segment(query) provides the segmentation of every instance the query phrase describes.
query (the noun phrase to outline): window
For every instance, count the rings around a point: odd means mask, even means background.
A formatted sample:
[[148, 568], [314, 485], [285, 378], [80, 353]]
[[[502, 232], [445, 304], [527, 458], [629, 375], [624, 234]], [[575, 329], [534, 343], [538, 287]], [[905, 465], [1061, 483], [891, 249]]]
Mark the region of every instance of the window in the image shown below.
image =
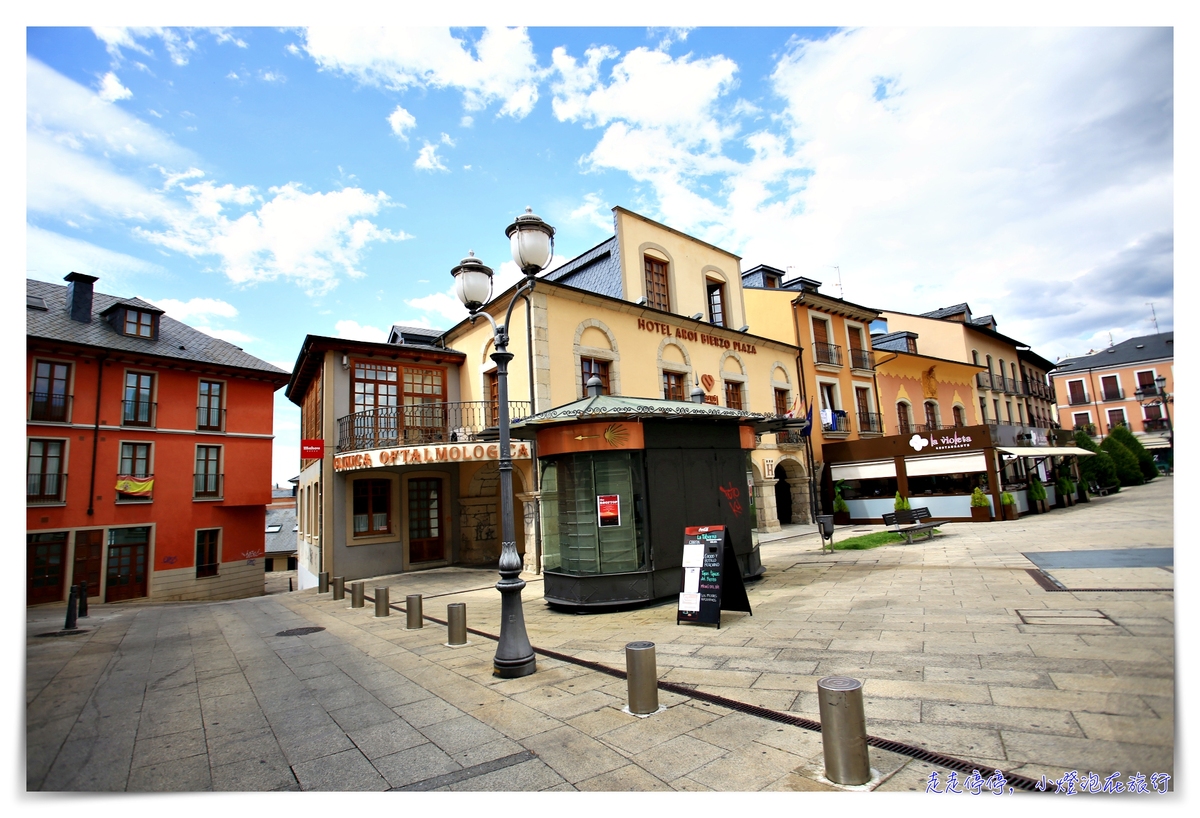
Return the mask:
[[1114, 375], [1106, 375], [1101, 377], [1101, 390], [1105, 401], [1119, 400], [1123, 398], [1119, 384], [1118, 376]]
[[934, 431], [938, 429], [940, 425], [939, 420], [939, 413], [937, 403], [932, 401], [925, 401], [924, 406], [926, 431]]
[[197, 418], [197, 426], [198, 430], [219, 431], [223, 430], [223, 408], [222, 404], [223, 390], [223, 383], [215, 381], [200, 380], [199, 385], [199, 396]]
[[35, 361], [35, 367], [30, 419], [37, 421], [64, 422], [68, 420], [68, 386], [70, 371], [70, 365], [63, 363], [44, 361]]
[[972, 359], [972, 363], [979, 366], [979, 354], [977, 350], [971, 350]]
[[371, 536], [391, 533], [390, 510], [391, 481], [384, 479], [355, 480], [353, 494], [353, 522], [354, 536]]
[[498, 426], [499, 422], [499, 384], [498, 371], [494, 369], [484, 374], [488, 398], [488, 426]]
[[[420, 367], [404, 367], [402, 383], [403, 389], [402, 400], [404, 407], [404, 442], [415, 443], [444, 440], [447, 436], [444, 400], [444, 370]], [[499, 397], [497, 381], [497, 405]]]
[[725, 314], [725, 291], [724, 284], [720, 282], [709, 280], [707, 283], [707, 291], [710, 319], [712, 324], [720, 326], [727, 326]]
[[725, 402], [728, 408], [741, 410], [743, 408], [743, 383], [728, 380], [724, 382]]
[[609, 361], [585, 357], [581, 357], [581, 371], [582, 395], [587, 396], [587, 384], [591, 377], [597, 377], [601, 383], [601, 395], [610, 395], [609, 370]]
[[814, 318], [812, 322], [813, 338], [813, 355], [815, 362], [836, 365], [840, 365], [840, 347], [829, 343], [830, 329], [828, 321], [822, 318]]
[[645, 265], [646, 293], [647, 305], [653, 308], [665, 311], [670, 311], [670, 300], [667, 263], [645, 255], [644, 259]]
[[283, 527], [282, 524], [268, 524], [265, 529], [265, 533], [270, 534], [277, 533], [281, 532]]
[[65, 477], [62, 473], [63, 459], [63, 440], [52, 440], [32, 439], [28, 441], [27, 462], [27, 502], [36, 503], [58, 502], [64, 499], [64, 487]]
[[985, 424], [988, 422], [987, 404], [986, 399], [981, 397], [980, 399], [979, 397], [981, 422]]
[[1005, 406], [1007, 419], [1009, 424], [1011, 425], [1013, 421], [1012, 406], [1011, 401], [1005, 401]]
[[154, 381], [154, 375], [146, 373], [134, 372], [127, 372], [125, 379], [122, 425], [127, 426], [140, 426], [149, 427], [154, 426], [154, 411], [155, 405], [152, 401]]
[[954, 424], [957, 427], [961, 427], [966, 426], [965, 409], [959, 405], [954, 405], [952, 412], [953, 412]]
[[149, 312], [126, 308], [123, 333], [128, 336], [147, 338], [154, 338], [155, 315]]
[[1073, 417], [1074, 428], [1082, 428], [1090, 425], [1090, 413], [1085, 412], [1081, 413], [1075, 413]]
[[901, 401], [896, 404], [897, 410], [899, 434], [904, 435], [909, 435], [912, 431], [912, 423], [911, 406], [907, 402]]
[[993, 373], [993, 361], [991, 355], [986, 355], [986, 363], [989, 375]]
[[1074, 380], [1068, 382], [1068, 396], [1070, 405], [1076, 405], [1083, 404], [1088, 402], [1084, 385], [1082, 380]]
[[818, 384], [821, 400], [821, 410], [832, 411], [838, 408], [837, 393], [837, 388], [836, 384], [824, 382]]
[[763, 280], [765, 288], [775, 289], [779, 287], [779, 277], [773, 274], [764, 274]]
[[994, 399], [993, 402], [994, 412], [997, 423], [1001, 420], [1000, 408], [1000, 402], [998, 399]]
[[1152, 369], [1147, 371], [1140, 371], [1136, 373], [1138, 388], [1144, 395], [1158, 395], [1157, 386], [1154, 381], [1155, 374]]
[[194, 478], [194, 493], [196, 497], [220, 497], [222, 493], [220, 466], [221, 446], [196, 446], [196, 460]]
[[218, 546], [220, 529], [198, 529], [196, 533], [196, 578], [217, 576], [219, 568], [219, 555]]
[[437, 478], [411, 479], [408, 484], [409, 562], [425, 562], [444, 559], [445, 555], [442, 528], [442, 480]]
[[664, 371], [663, 376], [663, 393], [665, 399], [681, 401], [686, 400], [685, 390], [686, 378], [685, 374], [676, 372]]
[[117, 500], [150, 500], [152, 496], [153, 480], [151, 469], [151, 443], [122, 443], [117, 488]]
[[1110, 409], [1107, 413], [1109, 428], [1110, 432], [1115, 428], [1119, 426], [1127, 426], [1124, 409], [1120, 408], [1118, 409]]
[[785, 416], [790, 410], [790, 394], [788, 390], [775, 388], [774, 391], [774, 402], [775, 414], [779, 416]]

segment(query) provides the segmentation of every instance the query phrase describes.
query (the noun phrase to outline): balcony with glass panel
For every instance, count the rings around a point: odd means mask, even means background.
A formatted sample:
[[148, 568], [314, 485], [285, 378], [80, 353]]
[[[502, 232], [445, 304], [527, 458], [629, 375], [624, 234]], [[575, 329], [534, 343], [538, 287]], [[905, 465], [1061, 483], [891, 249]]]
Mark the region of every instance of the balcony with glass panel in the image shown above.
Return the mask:
[[[375, 407], [338, 418], [338, 437], [336, 451], [340, 453], [401, 446], [458, 443], [497, 439], [498, 401], [469, 401], [459, 402], [417, 403], [400, 406]], [[509, 417], [512, 422], [532, 414], [529, 401], [509, 401]]]
[[30, 392], [30, 410], [29, 419], [33, 421], [53, 423], [64, 423], [69, 421], [72, 401], [72, 396], [60, 393]]

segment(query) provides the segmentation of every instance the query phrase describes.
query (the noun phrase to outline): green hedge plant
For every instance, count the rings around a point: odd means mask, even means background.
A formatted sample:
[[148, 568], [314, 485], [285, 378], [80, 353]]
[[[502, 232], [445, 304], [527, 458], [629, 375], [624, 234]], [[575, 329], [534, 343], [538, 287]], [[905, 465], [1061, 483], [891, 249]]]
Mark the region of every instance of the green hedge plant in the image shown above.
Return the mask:
[[990, 505], [981, 487], [976, 487], [973, 492], [970, 499], [970, 507], [989, 507]]
[[894, 506], [894, 510], [910, 510], [911, 506], [909, 500], [898, 492], [897, 492], [895, 497]]

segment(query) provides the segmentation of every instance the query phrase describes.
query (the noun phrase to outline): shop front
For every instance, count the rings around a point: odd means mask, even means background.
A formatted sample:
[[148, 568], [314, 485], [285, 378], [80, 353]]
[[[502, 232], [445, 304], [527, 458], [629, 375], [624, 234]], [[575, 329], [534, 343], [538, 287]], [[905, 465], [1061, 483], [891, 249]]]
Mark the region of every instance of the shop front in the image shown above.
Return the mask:
[[1045, 484], [1049, 502], [1054, 503], [1054, 479], [1062, 474], [1077, 479], [1074, 457], [1091, 453], [1068, 444], [1069, 434], [1064, 438], [1056, 431], [1023, 426], [981, 425], [943, 429], [930, 432], [827, 444], [823, 446], [824, 457], [830, 466], [830, 478], [848, 505], [853, 523], [881, 522], [884, 513], [893, 511], [897, 494], [909, 499], [911, 506], [927, 507], [933, 517], [950, 521], [972, 521], [970, 499], [976, 487], [984, 489], [993, 518], [998, 518], [1002, 492], [1012, 493], [1019, 512], [1028, 511], [1027, 485], [1034, 474]]
[[748, 476], [748, 452], [754, 448], [756, 415], [729, 408], [668, 400], [594, 396], [514, 423], [514, 434], [536, 439], [542, 516], [544, 598], [552, 607], [592, 608], [649, 602], [679, 594], [685, 527], [700, 525], [724, 525], [729, 533], [740, 571], [745, 580], [760, 577], [763, 570], [752, 531], [755, 515]]

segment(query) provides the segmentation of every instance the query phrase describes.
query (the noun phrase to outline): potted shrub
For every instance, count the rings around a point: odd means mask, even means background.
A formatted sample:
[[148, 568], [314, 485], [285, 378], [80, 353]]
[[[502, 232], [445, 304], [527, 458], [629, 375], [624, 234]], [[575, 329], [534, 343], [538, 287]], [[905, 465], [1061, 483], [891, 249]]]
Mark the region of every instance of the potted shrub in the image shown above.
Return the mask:
[[911, 506], [909, 500], [898, 492], [897, 491], [894, 502], [894, 510], [910, 510]]
[[1007, 520], [1015, 520], [1019, 517], [1014, 495], [1009, 492], [1001, 492], [1001, 498], [1002, 519]]
[[971, 495], [970, 502], [972, 521], [981, 522], [986, 522], [991, 520], [992, 516], [989, 502], [981, 487], [976, 487]]
[[850, 512], [848, 505], [841, 494], [843, 481], [839, 481], [834, 488], [833, 515], [835, 525], [848, 525], [851, 523]]
[[1030, 476], [1028, 487], [1028, 496], [1030, 503], [1030, 510], [1036, 513], [1045, 513], [1048, 511], [1047, 504], [1047, 494], [1044, 486], [1037, 475]]
[[1056, 481], [1057, 497], [1057, 502], [1060, 507], [1068, 507], [1074, 505], [1075, 486], [1069, 478], [1062, 476]]

